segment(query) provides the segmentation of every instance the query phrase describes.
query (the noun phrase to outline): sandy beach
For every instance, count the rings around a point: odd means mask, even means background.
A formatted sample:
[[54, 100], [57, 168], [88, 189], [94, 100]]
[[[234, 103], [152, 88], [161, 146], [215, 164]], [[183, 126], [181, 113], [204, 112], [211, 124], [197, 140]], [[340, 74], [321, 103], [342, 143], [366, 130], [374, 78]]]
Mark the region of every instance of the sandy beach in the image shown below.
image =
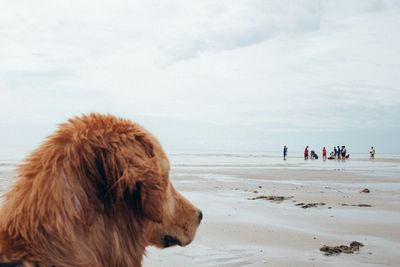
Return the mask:
[[[179, 247], [163, 250], [150, 248], [144, 262], [144, 266], [284, 266], [400, 266], [400, 181], [395, 169], [391, 175], [381, 175], [379, 168], [367, 166], [379, 163], [366, 160], [358, 160], [362, 164], [334, 162], [325, 170], [309, 169], [293, 165], [273, 167], [236, 167], [235, 165], [212, 167], [192, 167], [182, 166], [173, 168], [172, 177], [174, 184], [186, 196], [203, 210], [204, 218], [195, 240], [192, 244], [184, 248]], [[326, 256], [319, 249], [324, 245], [334, 246], [347, 245], [354, 240], [364, 244], [357, 253]], [[288, 199], [281, 201], [271, 201], [260, 198], [252, 200], [258, 196], [283, 196]], [[400, 163], [398, 159], [382, 159], [380, 163], [390, 163], [393, 168]], [[346, 164], [358, 166], [359, 173], [346, 170]], [[301, 208], [309, 203], [323, 203], [315, 207]], [[366, 188], [370, 189], [370, 193], [359, 193]]]
[[[386, 158], [372, 162], [365, 159], [342, 162], [304, 161], [298, 158], [283, 162], [280, 158], [263, 156], [239, 158], [221, 155], [215, 160], [213, 155], [202, 155], [198, 161], [193, 157], [178, 158], [173, 156], [171, 178], [176, 188], [203, 210], [204, 218], [194, 242], [186, 247], [176, 247], [163, 250], [149, 248], [143, 263], [144, 267], [171, 266], [177, 267], [186, 266], [330, 266], [400, 266], [400, 179], [399, 174], [400, 160], [396, 158]], [[324, 245], [333, 246], [348, 245], [353, 241], [361, 242], [364, 246], [352, 254], [343, 254], [326, 256], [319, 249]], [[15, 162], [2, 161], [0, 171], [0, 189], [3, 193], [9, 187]], [[285, 198], [272, 200], [265, 199], [272, 196]], [[365, 188], [369, 189], [370, 193], [360, 193]]]

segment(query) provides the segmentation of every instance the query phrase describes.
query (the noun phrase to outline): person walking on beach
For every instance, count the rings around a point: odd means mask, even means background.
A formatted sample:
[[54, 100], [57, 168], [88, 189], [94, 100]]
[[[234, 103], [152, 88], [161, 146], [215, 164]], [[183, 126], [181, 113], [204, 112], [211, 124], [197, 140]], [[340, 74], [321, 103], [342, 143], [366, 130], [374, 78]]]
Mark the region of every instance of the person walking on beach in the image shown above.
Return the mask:
[[337, 146], [337, 159], [341, 159], [341, 150], [339, 146]]
[[283, 150], [283, 156], [284, 160], [286, 160], [288, 148], [285, 144]]
[[370, 152], [370, 159], [374, 159], [375, 154], [375, 150], [373, 146], [372, 145]]
[[308, 160], [309, 155], [308, 146], [306, 146], [304, 152], [304, 159], [307, 160]]
[[334, 145], [334, 157], [336, 160], [338, 152], [336, 147]]
[[327, 154], [326, 149], [324, 146], [322, 149], [322, 159], [325, 160], [326, 160], [326, 156]]

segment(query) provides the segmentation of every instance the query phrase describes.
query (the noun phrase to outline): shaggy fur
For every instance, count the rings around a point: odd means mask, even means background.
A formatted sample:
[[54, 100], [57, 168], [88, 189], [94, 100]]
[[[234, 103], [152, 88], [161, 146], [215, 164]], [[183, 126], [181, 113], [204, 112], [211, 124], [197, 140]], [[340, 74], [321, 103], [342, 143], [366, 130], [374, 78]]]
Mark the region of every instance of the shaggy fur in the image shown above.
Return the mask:
[[198, 210], [175, 190], [169, 180], [169, 164], [166, 156], [157, 140], [141, 126], [130, 121], [108, 115], [91, 114], [74, 118], [65, 123], [19, 166], [17, 180], [11, 189], [4, 197], [0, 215], [0, 262], [7, 263], [20, 262], [27, 266], [114, 266], [140, 266], [146, 246], [151, 245], [162, 247], [173, 245], [187, 245], [192, 241], [202, 216]]

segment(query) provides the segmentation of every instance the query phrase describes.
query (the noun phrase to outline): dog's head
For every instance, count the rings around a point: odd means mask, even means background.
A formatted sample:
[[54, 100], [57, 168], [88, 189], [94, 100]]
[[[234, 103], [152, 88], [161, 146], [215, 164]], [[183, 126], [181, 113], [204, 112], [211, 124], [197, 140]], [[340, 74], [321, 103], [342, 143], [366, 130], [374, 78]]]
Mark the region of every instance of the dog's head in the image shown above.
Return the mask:
[[192, 241], [202, 216], [201, 212], [175, 190], [169, 178], [169, 163], [166, 155], [155, 137], [138, 124], [108, 115], [91, 114], [84, 116], [76, 117], [65, 123], [23, 162], [18, 169], [18, 179], [12, 188], [6, 195], [1, 207], [0, 234], [0, 262], [36, 262], [44, 265], [71, 266], [139, 266], [146, 246], [153, 245], [164, 247], [175, 245], [187, 245]]
[[80, 178], [80, 182], [89, 195], [88, 199], [95, 199], [100, 210], [110, 218], [122, 218], [138, 221], [146, 239], [147, 245], [155, 245], [159, 247], [166, 247], [174, 245], [188, 245], [193, 239], [197, 228], [202, 218], [202, 213], [174, 189], [169, 177], [170, 168], [168, 159], [161, 146], [154, 136], [142, 127], [130, 121], [96, 114], [75, 118], [61, 126], [56, 136], [60, 137], [59, 141], [72, 148], [63, 148], [73, 154], [69, 156], [76, 174], [85, 176]]

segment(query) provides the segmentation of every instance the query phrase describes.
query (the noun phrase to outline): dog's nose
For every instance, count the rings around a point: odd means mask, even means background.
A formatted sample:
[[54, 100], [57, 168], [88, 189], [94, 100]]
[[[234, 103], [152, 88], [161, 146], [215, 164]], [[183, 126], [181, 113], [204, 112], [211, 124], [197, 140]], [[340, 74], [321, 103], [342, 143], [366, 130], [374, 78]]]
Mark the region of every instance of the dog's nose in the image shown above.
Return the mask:
[[198, 210], [198, 222], [200, 223], [203, 217], [203, 214], [201, 210]]

